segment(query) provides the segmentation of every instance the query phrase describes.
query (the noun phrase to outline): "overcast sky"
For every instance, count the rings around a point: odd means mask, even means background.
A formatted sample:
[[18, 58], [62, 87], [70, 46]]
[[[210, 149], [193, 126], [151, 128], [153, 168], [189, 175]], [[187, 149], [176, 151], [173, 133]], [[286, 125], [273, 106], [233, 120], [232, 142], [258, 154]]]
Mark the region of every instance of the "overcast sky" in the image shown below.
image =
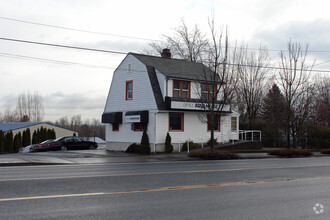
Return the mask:
[[[278, 50], [285, 49], [289, 39], [304, 44], [308, 43], [311, 56], [316, 59], [317, 64], [330, 60], [330, 2], [325, 0], [168, 0], [164, 1], [146, 0], [119, 0], [0, 0], [0, 38], [8, 38], [99, 49], [124, 52], [139, 52], [150, 49], [148, 45], [152, 40], [163, 40], [162, 34], [171, 35], [183, 17], [188, 26], [198, 25], [203, 31], [207, 31], [207, 22], [213, 11], [217, 25], [228, 25], [230, 40], [248, 43], [251, 48], [262, 44], [272, 51], [272, 57], [278, 56]], [[42, 95], [45, 108], [45, 120], [54, 121], [63, 116], [81, 115], [83, 119], [92, 118], [100, 119], [104, 108], [114, 69], [115, 69], [126, 55], [77, 50], [0, 40], [0, 113], [7, 108], [14, 110], [18, 94], [29, 91], [33, 92], [37, 91]], [[98, 34], [63, 29], [33, 24], [25, 22], [30, 22], [102, 33]], [[319, 65], [314, 69], [330, 70], [329, 62]], [[60, 65], [48, 60], [63, 61]]]

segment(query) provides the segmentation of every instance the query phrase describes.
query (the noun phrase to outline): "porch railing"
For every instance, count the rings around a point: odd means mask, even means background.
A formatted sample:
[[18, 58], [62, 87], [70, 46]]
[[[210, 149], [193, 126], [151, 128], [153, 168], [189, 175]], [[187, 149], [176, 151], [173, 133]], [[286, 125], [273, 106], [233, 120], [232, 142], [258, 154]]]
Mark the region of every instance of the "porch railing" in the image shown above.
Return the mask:
[[262, 138], [261, 137], [261, 131], [259, 130], [240, 130], [239, 133], [239, 140], [248, 141], [256, 141], [261, 142]]

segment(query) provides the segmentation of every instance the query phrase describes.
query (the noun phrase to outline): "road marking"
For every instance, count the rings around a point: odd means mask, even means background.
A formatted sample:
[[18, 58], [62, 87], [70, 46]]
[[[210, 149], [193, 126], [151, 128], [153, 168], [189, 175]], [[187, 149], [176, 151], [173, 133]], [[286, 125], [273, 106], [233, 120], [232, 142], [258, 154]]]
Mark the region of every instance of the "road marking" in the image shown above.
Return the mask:
[[305, 178], [295, 179], [289, 179], [279, 180], [263, 181], [241, 182], [222, 183], [216, 184], [193, 185], [182, 186], [178, 186], [164, 187], [155, 189], [135, 190], [128, 191], [112, 192], [87, 193], [77, 194], [58, 195], [44, 196], [23, 197], [17, 198], [8, 198], [0, 199], [0, 202], [19, 201], [29, 200], [50, 199], [60, 198], [83, 197], [93, 196], [108, 195], [131, 194], [141, 193], [154, 192], [174, 191], [181, 190], [188, 190], [197, 189], [212, 188], [219, 187], [238, 186], [247, 185], [264, 184], [277, 183], [294, 182], [305, 181], [322, 180], [326, 180], [330, 179], [330, 176], [326, 177]]
[[46, 177], [26, 178], [22, 178], [4, 179], [0, 179], [0, 182], [13, 181], [18, 181], [39, 180], [44, 180], [65, 179], [86, 178], [111, 177], [115, 177], [130, 176], [155, 175], [174, 174], [186, 174], [199, 173], [220, 172], [242, 171], [251, 170], [255, 170], [276, 169], [283, 169], [311, 167], [330, 166], [330, 164], [324, 164], [320, 165], [313, 165], [295, 166], [279, 167], [281, 166], [250, 168], [243, 168], [223, 169], [203, 170], [181, 171], [168, 171], [156, 172], [134, 173], [122, 173], [114, 174], [94, 175], [70, 176], [50, 177]]

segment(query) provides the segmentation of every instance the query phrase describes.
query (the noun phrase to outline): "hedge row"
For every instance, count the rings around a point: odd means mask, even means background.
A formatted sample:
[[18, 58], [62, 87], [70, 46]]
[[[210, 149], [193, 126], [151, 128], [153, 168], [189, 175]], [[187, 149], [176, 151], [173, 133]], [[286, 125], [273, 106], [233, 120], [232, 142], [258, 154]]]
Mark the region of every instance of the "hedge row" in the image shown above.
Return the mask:
[[269, 155], [273, 155], [281, 157], [285, 157], [289, 158], [296, 157], [309, 157], [313, 155], [313, 153], [307, 150], [293, 149], [283, 149], [279, 150], [273, 150], [268, 152]]
[[239, 159], [240, 157], [236, 154], [227, 151], [219, 150], [212, 150], [214, 151], [206, 150], [197, 150], [189, 153], [188, 157], [193, 157], [201, 159], [210, 160], [220, 160], [235, 159]]
[[321, 153], [324, 154], [330, 154], [330, 149], [325, 149], [321, 150]]

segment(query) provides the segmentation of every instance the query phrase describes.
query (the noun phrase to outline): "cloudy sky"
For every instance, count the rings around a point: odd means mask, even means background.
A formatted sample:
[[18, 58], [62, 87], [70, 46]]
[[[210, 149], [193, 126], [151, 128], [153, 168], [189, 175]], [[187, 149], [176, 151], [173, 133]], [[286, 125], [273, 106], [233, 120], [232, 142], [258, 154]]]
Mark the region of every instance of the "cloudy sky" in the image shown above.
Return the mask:
[[325, 0], [287, 0], [283, 1], [273, 0], [168, 0], [164, 1], [146, 0], [24, 0], [0, 0], [0, 73], [0, 113], [7, 108], [14, 110], [18, 94], [29, 91], [33, 92], [37, 91], [42, 95], [45, 108], [45, 120], [54, 121], [63, 116], [81, 115], [83, 119], [92, 118], [100, 119], [103, 111], [113, 72], [126, 55], [70, 49], [9, 41], [3, 39], [5, 38], [64, 45], [122, 52], [139, 52], [150, 49], [148, 45], [152, 40], [157, 42], [163, 40], [162, 34], [171, 35], [183, 18], [189, 27], [197, 24], [203, 31], [207, 31], [207, 20], [214, 12], [216, 24], [228, 26], [231, 41], [245, 42], [252, 48], [261, 44], [267, 47], [271, 52], [273, 57], [279, 56], [278, 50], [284, 50], [289, 39], [304, 44], [308, 43], [311, 57], [316, 59], [317, 69], [324, 70], [330, 70], [329, 62], [330, 58], [330, 2]]

